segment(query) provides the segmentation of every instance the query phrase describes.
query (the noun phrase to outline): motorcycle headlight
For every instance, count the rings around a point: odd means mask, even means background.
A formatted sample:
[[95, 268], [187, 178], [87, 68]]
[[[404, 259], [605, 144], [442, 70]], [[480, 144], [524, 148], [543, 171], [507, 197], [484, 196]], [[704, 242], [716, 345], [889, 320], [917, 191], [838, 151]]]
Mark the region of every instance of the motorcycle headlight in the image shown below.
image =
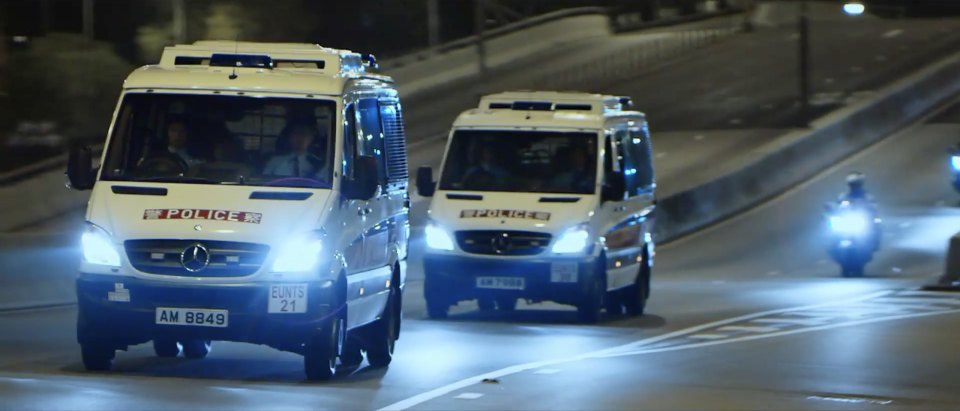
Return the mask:
[[88, 224], [81, 238], [81, 242], [84, 260], [88, 263], [114, 267], [120, 267], [120, 256], [109, 234], [101, 228], [93, 224]]
[[424, 232], [427, 246], [432, 249], [447, 251], [454, 251], [454, 244], [453, 240], [447, 232], [432, 222], [429, 222], [426, 226]]
[[306, 272], [314, 270], [320, 262], [323, 245], [322, 236], [316, 232], [310, 232], [294, 236], [277, 249], [277, 256], [273, 263], [272, 268], [272, 272]]
[[552, 248], [552, 253], [563, 254], [579, 253], [582, 252], [588, 247], [590, 238], [588, 229], [585, 225], [581, 225], [569, 229], [562, 234], [554, 244]]
[[861, 212], [848, 212], [833, 216], [829, 219], [832, 230], [840, 234], [855, 235], [860, 235], [866, 232], [870, 224], [870, 220], [867, 215]]
[[951, 156], [951, 165], [952, 169], [956, 171], [960, 171], [960, 155], [953, 155], [955, 156]]

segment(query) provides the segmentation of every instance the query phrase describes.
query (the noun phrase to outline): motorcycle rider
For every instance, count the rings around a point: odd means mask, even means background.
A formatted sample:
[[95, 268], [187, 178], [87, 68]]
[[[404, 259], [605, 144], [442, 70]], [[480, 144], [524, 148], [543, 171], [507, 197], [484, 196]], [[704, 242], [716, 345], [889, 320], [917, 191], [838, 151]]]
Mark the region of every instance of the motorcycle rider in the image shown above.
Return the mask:
[[838, 203], [848, 203], [851, 207], [865, 210], [870, 219], [874, 223], [871, 232], [873, 239], [874, 250], [879, 249], [880, 235], [880, 231], [877, 225], [877, 208], [873, 198], [865, 189], [865, 175], [860, 172], [852, 172], [846, 178], [848, 190], [840, 195]]

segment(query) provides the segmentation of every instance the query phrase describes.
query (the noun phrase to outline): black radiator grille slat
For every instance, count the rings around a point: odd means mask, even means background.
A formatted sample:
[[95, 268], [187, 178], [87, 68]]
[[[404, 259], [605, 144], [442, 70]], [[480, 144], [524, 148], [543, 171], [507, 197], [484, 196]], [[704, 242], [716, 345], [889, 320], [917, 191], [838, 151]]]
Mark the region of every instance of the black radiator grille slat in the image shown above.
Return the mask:
[[459, 231], [454, 234], [461, 249], [468, 253], [490, 255], [502, 255], [525, 256], [541, 254], [547, 247], [552, 239], [551, 234], [522, 231], [477, 230], [479, 231]]
[[[124, 243], [125, 250], [131, 263], [137, 270], [152, 274], [191, 277], [240, 277], [254, 274], [262, 265], [269, 251], [269, 246], [261, 244], [238, 242], [195, 240], [129, 240]], [[180, 261], [181, 253], [193, 244], [201, 244], [208, 250], [210, 257], [208, 266], [200, 271], [192, 272], [183, 267]]]

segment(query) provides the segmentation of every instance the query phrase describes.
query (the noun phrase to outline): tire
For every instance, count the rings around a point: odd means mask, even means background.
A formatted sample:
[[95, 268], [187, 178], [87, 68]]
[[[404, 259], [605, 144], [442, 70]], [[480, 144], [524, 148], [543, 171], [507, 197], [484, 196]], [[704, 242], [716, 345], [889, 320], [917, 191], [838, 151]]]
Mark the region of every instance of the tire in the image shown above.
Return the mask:
[[307, 379], [313, 381], [319, 381], [328, 380], [335, 375], [338, 357], [343, 343], [344, 323], [342, 316], [338, 316], [334, 320], [322, 327], [314, 338], [309, 342], [305, 348], [304, 357], [304, 368]]
[[401, 304], [398, 290], [392, 289], [384, 314], [378, 321], [371, 325], [369, 337], [370, 344], [367, 348], [367, 359], [370, 365], [374, 367], [386, 367], [391, 363], [400, 324], [401, 320]]
[[515, 311], [517, 304], [517, 298], [513, 297], [499, 297], [495, 299], [496, 303], [497, 310], [505, 312], [510, 312]]
[[93, 343], [81, 344], [81, 355], [83, 364], [86, 370], [91, 371], [109, 371], [112, 367], [113, 361], [115, 358], [116, 350], [112, 347], [105, 345]]
[[212, 347], [212, 342], [208, 340], [187, 340], [179, 342], [183, 349], [183, 353], [186, 358], [193, 359], [201, 359], [206, 358], [211, 351]]
[[178, 356], [181, 351], [181, 347], [178, 341], [166, 339], [155, 339], [153, 342], [153, 346], [156, 356], [163, 358], [173, 358]]
[[622, 299], [627, 314], [631, 316], [644, 316], [646, 303], [650, 293], [650, 274], [651, 270], [648, 261], [645, 257], [644, 263], [639, 272], [634, 284], [622, 290]]
[[604, 305], [603, 298], [606, 293], [601, 276], [603, 272], [598, 270], [594, 275], [581, 297], [581, 302], [577, 306], [578, 320], [583, 323], [595, 323], [599, 321], [600, 317], [600, 308]]
[[447, 318], [450, 306], [447, 302], [429, 298], [430, 297], [425, 298], [428, 316], [432, 319], [443, 319]]
[[477, 299], [477, 303], [478, 307], [481, 312], [487, 312], [495, 310], [496, 306], [494, 299], [489, 297], [482, 297]]
[[624, 293], [626, 289], [620, 289], [607, 292], [603, 299], [604, 311], [611, 316], [618, 316], [623, 314], [624, 310], [624, 303], [626, 296]]

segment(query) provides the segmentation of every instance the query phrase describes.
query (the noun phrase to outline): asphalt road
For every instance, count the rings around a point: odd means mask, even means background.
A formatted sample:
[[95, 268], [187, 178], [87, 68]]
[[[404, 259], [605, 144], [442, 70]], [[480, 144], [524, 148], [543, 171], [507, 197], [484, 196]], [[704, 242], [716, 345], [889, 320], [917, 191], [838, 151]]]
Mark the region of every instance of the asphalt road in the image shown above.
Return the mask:
[[[594, 326], [575, 325], [573, 309], [552, 305], [522, 306], [514, 314], [479, 314], [471, 304], [461, 304], [449, 321], [426, 321], [421, 292], [421, 275], [414, 264], [405, 301], [405, 325], [394, 364], [388, 369], [359, 369], [324, 385], [303, 382], [300, 357], [261, 347], [217, 342], [210, 358], [198, 361], [154, 358], [146, 345], [119, 354], [115, 372], [101, 374], [83, 372], [74, 338], [75, 307], [0, 313], [0, 409], [372, 409], [386, 407], [428, 409], [663, 409], [686, 408], [723, 409], [861, 409], [893, 404], [900, 408], [960, 408], [960, 358], [955, 353], [960, 295], [916, 293], [916, 287], [932, 281], [941, 268], [945, 242], [959, 224], [958, 195], [949, 187], [944, 148], [954, 143], [960, 130], [960, 111], [954, 107], [873, 147], [786, 194], [735, 219], [659, 248], [649, 314], [641, 318], [609, 318]], [[865, 171], [885, 222], [884, 247], [863, 279], [841, 279], [821, 246], [820, 204], [835, 197], [848, 170]]]

